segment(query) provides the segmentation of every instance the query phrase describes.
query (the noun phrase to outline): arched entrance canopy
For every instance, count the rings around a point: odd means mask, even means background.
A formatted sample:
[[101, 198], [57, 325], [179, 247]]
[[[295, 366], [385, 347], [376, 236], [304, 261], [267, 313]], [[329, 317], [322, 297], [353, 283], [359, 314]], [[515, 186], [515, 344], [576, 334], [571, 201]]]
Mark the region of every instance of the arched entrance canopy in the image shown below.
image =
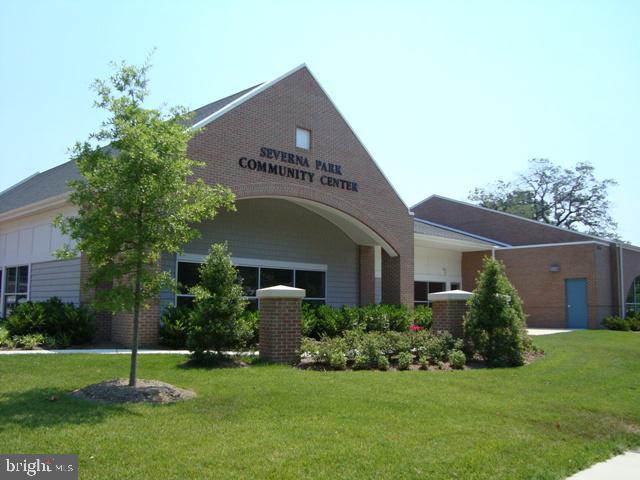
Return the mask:
[[389, 256], [394, 257], [399, 255], [392, 246], [380, 235], [370, 227], [358, 219], [338, 209], [316, 201], [296, 197], [272, 195], [259, 195], [261, 196], [244, 197], [237, 199], [241, 201], [248, 198], [274, 198], [289, 201], [306, 209], [324, 218], [332, 223], [340, 229], [358, 245], [373, 246], [380, 246]]

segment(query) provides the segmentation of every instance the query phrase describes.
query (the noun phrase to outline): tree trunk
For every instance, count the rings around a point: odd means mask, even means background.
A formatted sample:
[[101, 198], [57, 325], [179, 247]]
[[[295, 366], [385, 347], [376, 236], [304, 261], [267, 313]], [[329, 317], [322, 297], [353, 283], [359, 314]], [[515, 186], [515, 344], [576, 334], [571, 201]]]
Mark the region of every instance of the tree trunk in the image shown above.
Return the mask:
[[137, 362], [139, 339], [139, 320], [141, 297], [141, 284], [142, 264], [139, 259], [136, 267], [135, 280], [134, 302], [133, 323], [133, 335], [132, 344], [131, 361], [129, 381], [129, 386], [135, 387], [137, 380]]

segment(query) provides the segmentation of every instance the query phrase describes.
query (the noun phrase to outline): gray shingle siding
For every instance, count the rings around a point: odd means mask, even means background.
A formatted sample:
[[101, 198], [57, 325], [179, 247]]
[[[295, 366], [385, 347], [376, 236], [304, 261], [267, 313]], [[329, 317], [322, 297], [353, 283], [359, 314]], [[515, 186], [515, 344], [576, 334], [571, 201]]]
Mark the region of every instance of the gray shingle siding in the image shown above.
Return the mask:
[[[273, 199], [256, 199], [237, 202], [237, 212], [221, 212], [213, 222], [207, 222], [200, 227], [203, 236], [185, 247], [184, 252], [195, 254], [206, 254], [211, 243], [227, 241], [233, 257], [278, 261], [322, 264], [327, 265], [327, 303], [335, 306], [356, 305], [358, 300], [358, 252], [356, 244], [339, 229], [327, 220], [304, 208], [283, 200]], [[168, 260], [161, 262], [167, 271], [174, 268], [172, 262]], [[169, 292], [164, 292], [160, 299], [169, 299]]]
[[35, 263], [31, 265], [30, 276], [30, 291], [29, 296], [32, 301], [43, 301], [55, 296], [59, 297], [64, 303], [70, 303], [79, 304], [80, 298], [80, 258], [69, 260], [63, 260]]

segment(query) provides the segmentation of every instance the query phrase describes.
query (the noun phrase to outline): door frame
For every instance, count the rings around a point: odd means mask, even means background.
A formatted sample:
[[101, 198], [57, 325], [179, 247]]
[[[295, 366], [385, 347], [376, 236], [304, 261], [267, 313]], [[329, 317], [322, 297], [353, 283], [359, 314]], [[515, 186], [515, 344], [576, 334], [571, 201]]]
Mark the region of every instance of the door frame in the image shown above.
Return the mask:
[[581, 280], [584, 282], [585, 301], [586, 313], [586, 325], [583, 327], [588, 330], [589, 326], [589, 304], [588, 279], [585, 277], [577, 277], [573, 278], [565, 278], [564, 281], [565, 290], [564, 294], [565, 304], [564, 308], [565, 312], [565, 324], [566, 328], [577, 328], [569, 326], [569, 293], [568, 284], [570, 281]]

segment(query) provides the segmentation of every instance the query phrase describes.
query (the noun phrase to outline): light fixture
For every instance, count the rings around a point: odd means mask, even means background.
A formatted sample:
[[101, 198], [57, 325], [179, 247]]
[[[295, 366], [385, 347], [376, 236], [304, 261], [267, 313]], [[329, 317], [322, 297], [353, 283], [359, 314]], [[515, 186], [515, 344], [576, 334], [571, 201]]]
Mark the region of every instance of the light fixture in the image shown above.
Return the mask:
[[554, 273], [559, 272], [560, 272], [560, 265], [558, 264], [551, 264], [549, 268], [549, 271]]

